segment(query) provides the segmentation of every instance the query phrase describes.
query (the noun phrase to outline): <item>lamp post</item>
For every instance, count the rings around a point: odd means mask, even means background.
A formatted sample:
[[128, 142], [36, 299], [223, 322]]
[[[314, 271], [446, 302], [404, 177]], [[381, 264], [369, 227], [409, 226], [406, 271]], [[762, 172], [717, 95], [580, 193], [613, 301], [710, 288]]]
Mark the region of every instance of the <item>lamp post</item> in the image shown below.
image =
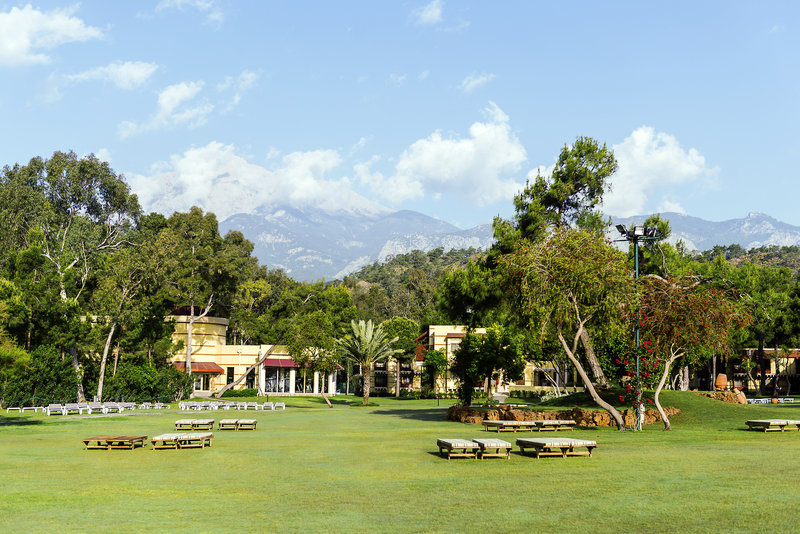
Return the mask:
[[[640, 241], [654, 241], [662, 238], [655, 227], [635, 226], [628, 228], [625, 225], [619, 224], [615, 226], [625, 240], [633, 244], [634, 250], [634, 267], [635, 279], [638, 279], [639, 273], [638, 246]], [[636, 362], [636, 415], [634, 429], [640, 431], [643, 412], [643, 408], [641, 400], [642, 390], [640, 376], [640, 359], [637, 349]], [[639, 312], [637, 309], [637, 317], [635, 323], [635, 344], [638, 350], [640, 344], [640, 325]]]

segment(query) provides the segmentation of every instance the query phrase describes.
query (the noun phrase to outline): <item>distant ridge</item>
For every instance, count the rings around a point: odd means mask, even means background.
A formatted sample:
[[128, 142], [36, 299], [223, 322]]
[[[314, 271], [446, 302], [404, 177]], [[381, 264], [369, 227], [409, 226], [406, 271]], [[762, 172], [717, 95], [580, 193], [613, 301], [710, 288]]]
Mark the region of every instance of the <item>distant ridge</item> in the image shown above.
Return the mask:
[[[773, 245], [780, 246], [800, 245], [800, 227], [785, 223], [759, 212], [751, 212], [744, 218], [715, 222], [678, 213], [666, 212], [661, 214], [661, 218], [670, 221], [672, 232], [669, 242], [676, 243], [679, 239], [684, 242], [688, 250], [705, 251], [719, 245], [724, 246], [737, 244], [748, 250], [754, 248]], [[624, 224], [628, 226], [636, 224], [643, 224], [648, 215], [641, 215], [630, 217], [612, 217], [613, 224]]]
[[[233, 215], [220, 223], [220, 231], [239, 230], [255, 245], [254, 255], [269, 268], [282, 268], [295, 279], [309, 281], [338, 279], [376, 261], [383, 262], [394, 256], [417, 250], [427, 252], [441, 246], [445, 251], [463, 248], [489, 249], [493, 241], [492, 226], [487, 223], [464, 231], [446, 222], [412, 210], [380, 213], [351, 211], [329, 212], [315, 208], [302, 210], [288, 207], [274, 207], [254, 213]], [[724, 246], [738, 244], [747, 250], [770, 245], [783, 246], [800, 245], [800, 227], [782, 222], [762, 213], [752, 212], [744, 218], [715, 222], [679, 213], [665, 212], [660, 215], [671, 222], [672, 234], [670, 242], [683, 241], [688, 250], [706, 251], [718, 245]], [[612, 217], [613, 224], [642, 224], [648, 215], [629, 217]], [[612, 226], [610, 236], [618, 237]]]
[[337, 279], [375, 261], [383, 261], [392, 256], [417, 250], [428, 251], [440, 247], [446, 251], [456, 248], [488, 248], [493, 240], [491, 225], [487, 224], [463, 231], [451, 224], [415, 211], [407, 210], [385, 213], [343, 211], [333, 213], [318, 209], [298, 209], [286, 207], [277, 207], [250, 214], [235, 214], [220, 223], [220, 231], [237, 230], [254, 243], [254, 255], [269, 268], [282, 268], [295, 279], [309, 281]]

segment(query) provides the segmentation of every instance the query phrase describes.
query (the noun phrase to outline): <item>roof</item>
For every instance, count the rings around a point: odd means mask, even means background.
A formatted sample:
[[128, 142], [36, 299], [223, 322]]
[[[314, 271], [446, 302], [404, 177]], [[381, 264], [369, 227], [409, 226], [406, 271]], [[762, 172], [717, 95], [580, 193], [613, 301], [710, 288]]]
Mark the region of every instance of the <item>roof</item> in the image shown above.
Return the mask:
[[[224, 374], [223, 368], [213, 362], [192, 362], [191, 367], [193, 373], [203, 373], [220, 374]], [[180, 370], [185, 370], [185, 361], [178, 361], [172, 363]]]
[[290, 358], [268, 358], [264, 360], [263, 365], [266, 367], [299, 367], [294, 360]]

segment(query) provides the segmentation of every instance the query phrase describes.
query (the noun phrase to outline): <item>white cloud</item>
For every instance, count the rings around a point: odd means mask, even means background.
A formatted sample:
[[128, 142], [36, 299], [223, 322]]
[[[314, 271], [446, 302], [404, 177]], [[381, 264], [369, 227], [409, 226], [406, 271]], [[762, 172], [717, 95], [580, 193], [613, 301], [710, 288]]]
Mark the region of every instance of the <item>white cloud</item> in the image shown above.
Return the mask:
[[158, 94], [158, 109], [155, 115], [149, 120], [140, 124], [128, 121], [119, 124], [119, 134], [124, 138], [145, 131], [150, 131], [178, 125], [186, 125], [191, 128], [197, 127], [207, 122], [207, 117], [214, 109], [214, 105], [203, 101], [198, 103], [192, 102], [202, 90], [204, 85], [202, 81], [195, 82], [184, 82], [167, 87]]
[[703, 156], [695, 148], [683, 149], [675, 137], [665, 133], [657, 132], [651, 127], [643, 126], [638, 128], [626, 139], [612, 148], [618, 163], [618, 171], [611, 179], [611, 191], [605, 194], [603, 209], [607, 214], [623, 217], [641, 214], [662, 209], [672, 211], [683, 211], [679, 204], [672, 199], [675, 190], [684, 184], [692, 182], [694, 187], [712, 184], [719, 171], [718, 167], [708, 167]]
[[174, 211], [186, 211], [193, 205], [201, 206], [204, 210], [213, 212], [222, 220], [236, 213], [251, 212], [260, 207], [287, 205], [298, 207], [312, 206], [328, 210], [361, 210], [382, 211], [386, 209], [353, 191], [349, 180], [345, 177], [334, 180], [326, 176], [342, 163], [339, 154], [331, 149], [291, 153], [277, 160], [276, 168], [269, 169], [249, 162], [237, 154], [234, 146], [212, 142], [203, 147], [191, 149], [179, 155], [173, 155], [169, 161], [156, 164], [149, 176], [130, 174], [128, 179], [144, 208], [169, 215]]
[[407, 75], [403, 74], [394, 74], [394, 73], [389, 75], [389, 82], [393, 85], [399, 86], [403, 84], [406, 80], [407, 79]]
[[78, 6], [44, 12], [34, 8], [29, 4], [20, 9], [15, 7], [6, 13], [0, 13], [0, 66], [10, 66], [47, 63], [52, 60], [44, 51], [52, 50], [64, 44], [102, 38], [104, 34], [100, 29], [87, 25], [79, 18], [72, 16]]
[[441, 0], [433, 0], [428, 4], [416, 9], [412, 13], [412, 17], [417, 24], [422, 25], [430, 25], [437, 24], [443, 21], [442, 11], [444, 2]]
[[222, 107], [227, 111], [239, 104], [244, 93], [254, 86], [258, 78], [258, 74], [252, 71], [244, 70], [237, 77], [227, 76], [223, 82], [217, 85], [217, 90], [222, 93], [232, 93], [232, 95], [227, 103]]
[[205, 14], [207, 23], [221, 24], [224, 20], [224, 14], [216, 0], [162, 0], [156, 7], [157, 11], [168, 9], [175, 9], [182, 10], [194, 9]]
[[524, 185], [507, 176], [519, 171], [526, 158], [525, 149], [510, 129], [508, 116], [492, 101], [484, 112], [486, 121], [472, 124], [467, 138], [446, 138], [438, 131], [413, 143], [399, 157], [392, 176], [388, 177], [379, 172], [372, 172], [372, 166], [378, 162], [376, 158], [356, 166], [356, 178], [370, 187], [389, 202], [396, 203], [443, 193], [456, 193], [464, 199], [482, 205], [511, 198]]
[[106, 148], [101, 148], [95, 152], [95, 156], [101, 161], [107, 162], [110, 163], [112, 162], [110, 150]]
[[470, 93], [475, 89], [490, 82], [495, 78], [495, 74], [487, 74], [477, 75], [473, 72], [463, 80], [459, 86], [459, 89], [466, 93]]
[[155, 63], [149, 63], [137, 61], [131, 62], [132, 61], [124, 62], [117, 61], [105, 66], [96, 68], [76, 74], [66, 76], [65, 79], [71, 82], [82, 82], [92, 80], [99, 80], [108, 81], [112, 83], [117, 87], [124, 90], [132, 90], [142, 85], [154, 74], [158, 67]]

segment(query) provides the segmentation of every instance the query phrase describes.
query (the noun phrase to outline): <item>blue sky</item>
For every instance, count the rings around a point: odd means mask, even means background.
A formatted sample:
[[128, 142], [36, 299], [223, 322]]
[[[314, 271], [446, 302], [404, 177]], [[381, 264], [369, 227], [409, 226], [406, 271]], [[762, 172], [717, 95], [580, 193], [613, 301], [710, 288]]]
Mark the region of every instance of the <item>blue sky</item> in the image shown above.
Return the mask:
[[620, 167], [605, 202], [606, 213], [623, 216], [661, 211], [678, 211], [716, 221], [762, 212], [800, 226], [795, 173], [800, 147], [798, 84], [800, 77], [799, 3], [793, 2], [620, 2], [320, 1], [175, 0], [124, 2], [105, 1], [17, 3], [0, 1], [0, 164], [20, 163], [61, 150], [96, 154], [125, 176], [146, 209], [169, 213], [198, 205], [224, 218], [238, 212], [265, 211], [285, 206], [372, 211], [414, 209], [466, 228], [512, 214], [512, 196], [537, 172], [547, 173], [563, 145], [588, 135], [614, 148]]

